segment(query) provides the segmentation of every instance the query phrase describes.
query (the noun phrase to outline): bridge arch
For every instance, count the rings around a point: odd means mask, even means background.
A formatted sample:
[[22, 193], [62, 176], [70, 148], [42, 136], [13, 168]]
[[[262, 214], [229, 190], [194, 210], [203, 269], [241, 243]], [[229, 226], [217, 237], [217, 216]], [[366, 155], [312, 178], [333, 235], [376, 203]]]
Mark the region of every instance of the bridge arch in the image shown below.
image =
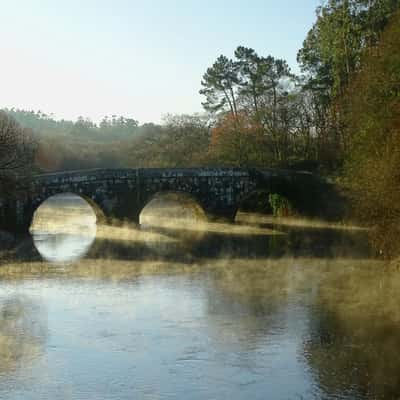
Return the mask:
[[272, 213], [272, 209], [269, 203], [268, 199], [270, 194], [271, 194], [271, 190], [266, 189], [262, 188], [259, 188], [243, 195], [238, 201], [237, 210], [236, 214], [240, 212], [255, 212]]
[[282, 199], [283, 201], [287, 200], [290, 207], [288, 210], [289, 213], [296, 211], [296, 203], [297, 203], [291, 194], [273, 187], [265, 188], [259, 187], [242, 196], [239, 200], [236, 215], [237, 218], [238, 213], [245, 212], [253, 212], [265, 214], [274, 214], [274, 207], [272, 203], [271, 205], [270, 195], [276, 195]]
[[[81, 199], [89, 208], [87, 209], [92, 211], [95, 218], [95, 223], [105, 223], [106, 217], [103, 211], [97, 203], [92, 199], [90, 197], [83, 194], [70, 191], [58, 191], [54, 193], [47, 193], [40, 196], [36, 197], [28, 214], [29, 216], [28, 221], [28, 229], [32, 226], [36, 217], [40, 211], [40, 208], [48, 202], [54, 201], [55, 203], [59, 198], [60, 204], [58, 205], [62, 207], [62, 202], [64, 201], [64, 204], [75, 199]], [[52, 207], [57, 207], [56, 205]]]
[[145, 224], [151, 221], [152, 217], [159, 218], [172, 218], [183, 219], [187, 218], [197, 220], [206, 221], [207, 219], [206, 213], [202, 204], [195, 196], [190, 193], [182, 191], [175, 191], [169, 190], [167, 191], [159, 191], [150, 196], [141, 209], [139, 215], [139, 220], [140, 224]]

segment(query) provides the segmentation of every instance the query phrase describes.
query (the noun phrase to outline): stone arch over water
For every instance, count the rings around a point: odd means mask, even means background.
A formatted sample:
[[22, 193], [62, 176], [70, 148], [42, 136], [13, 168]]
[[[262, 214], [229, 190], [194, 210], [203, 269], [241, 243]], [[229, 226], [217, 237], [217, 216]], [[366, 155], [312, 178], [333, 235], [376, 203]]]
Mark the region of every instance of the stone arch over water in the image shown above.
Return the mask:
[[92, 212], [95, 219], [95, 223], [103, 223], [106, 219], [105, 214], [98, 204], [89, 197], [81, 193], [76, 193], [68, 191], [64, 192], [60, 191], [52, 194], [41, 197], [37, 197], [35, 203], [34, 203], [30, 213], [30, 222], [29, 226], [31, 227], [43, 207], [53, 208], [56, 215], [57, 208], [68, 207], [68, 204], [80, 202], [84, 210], [85, 204], [87, 210]]
[[52, 262], [72, 262], [82, 257], [88, 252], [95, 240], [97, 231], [97, 222], [102, 219], [104, 215], [98, 206], [93, 202], [83, 196], [68, 192], [65, 193], [60, 193], [50, 196], [40, 203], [33, 213], [32, 219], [29, 230], [32, 236], [34, 245], [41, 256], [46, 260]]
[[141, 210], [139, 218], [141, 224], [145, 223], [150, 220], [152, 215], [157, 218], [173, 218], [178, 220], [187, 219], [203, 221], [207, 221], [207, 217], [201, 202], [189, 193], [181, 191], [159, 191], [150, 197]]

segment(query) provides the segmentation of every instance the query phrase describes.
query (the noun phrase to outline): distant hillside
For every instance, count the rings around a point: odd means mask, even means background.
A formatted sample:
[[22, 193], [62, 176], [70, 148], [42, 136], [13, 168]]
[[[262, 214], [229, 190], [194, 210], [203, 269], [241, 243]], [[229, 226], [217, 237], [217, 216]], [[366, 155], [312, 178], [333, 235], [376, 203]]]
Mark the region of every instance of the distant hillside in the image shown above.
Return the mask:
[[201, 165], [206, 163], [206, 155], [209, 143], [209, 124], [207, 119], [202, 116], [168, 116], [163, 125], [148, 123], [139, 126], [137, 120], [116, 116], [106, 117], [97, 125], [90, 120], [81, 117], [76, 121], [57, 120], [45, 113], [15, 109], [5, 109], [5, 111], [23, 126], [32, 129], [38, 145], [36, 157], [36, 165], [39, 170], [46, 172], [93, 168], [110, 168], [162, 166], [186, 166]]
[[34, 130], [35, 134], [42, 136], [51, 137], [69, 136], [87, 140], [105, 141], [107, 142], [111, 141], [131, 138], [140, 135], [145, 129], [139, 126], [136, 120], [119, 116], [104, 117], [102, 121], [98, 125], [86, 118], [79, 117], [77, 121], [61, 120], [55, 120], [52, 116], [39, 111], [28, 111], [13, 108], [4, 110], [15, 119], [23, 126]]

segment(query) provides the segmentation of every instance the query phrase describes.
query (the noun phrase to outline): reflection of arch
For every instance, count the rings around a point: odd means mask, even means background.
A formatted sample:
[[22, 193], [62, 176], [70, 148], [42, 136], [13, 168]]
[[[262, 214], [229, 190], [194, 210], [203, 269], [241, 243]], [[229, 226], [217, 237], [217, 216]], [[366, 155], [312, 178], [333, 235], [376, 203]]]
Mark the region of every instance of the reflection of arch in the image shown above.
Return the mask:
[[35, 217], [36, 212], [49, 200], [56, 198], [54, 197], [63, 196], [67, 197], [69, 196], [82, 199], [85, 203], [89, 205], [90, 208], [93, 212], [96, 218], [96, 223], [105, 221], [105, 215], [101, 208], [91, 198], [80, 193], [68, 192], [57, 192], [49, 195], [40, 200], [35, 206], [35, 207], [32, 211], [31, 219], [29, 225], [32, 225]]
[[[162, 191], [156, 193], [152, 196], [149, 199], [143, 207], [139, 215], [139, 221], [143, 216], [143, 212], [149, 207], [156, 206], [160, 208], [164, 208], [166, 212], [174, 205], [179, 204], [183, 209], [190, 210], [197, 220], [206, 220], [206, 214], [202, 205], [200, 201], [191, 194], [186, 192], [178, 191]], [[181, 208], [181, 212], [175, 216], [170, 217], [185, 218], [185, 214]]]

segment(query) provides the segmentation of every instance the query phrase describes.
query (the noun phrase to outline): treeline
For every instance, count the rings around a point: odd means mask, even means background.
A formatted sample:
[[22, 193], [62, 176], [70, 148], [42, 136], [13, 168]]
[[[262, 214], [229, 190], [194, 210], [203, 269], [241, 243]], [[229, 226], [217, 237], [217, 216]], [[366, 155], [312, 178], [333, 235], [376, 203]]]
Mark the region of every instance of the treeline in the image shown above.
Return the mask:
[[307, 36], [297, 56], [303, 76], [293, 76], [285, 61], [268, 56], [260, 56], [252, 49], [238, 46], [232, 59], [221, 55], [203, 77], [201, 93], [205, 95], [204, 107], [218, 116], [211, 140], [211, 147], [219, 160], [240, 165], [315, 165], [320, 172], [336, 176], [349, 190], [353, 199], [354, 215], [371, 228], [371, 238], [380, 255], [390, 258], [400, 255], [400, 247], [397, 241], [400, 232], [400, 111], [400, 0], [327, 0], [317, 11], [317, 19]]
[[400, 255], [400, 247], [398, 241], [400, 234], [400, 73], [400, 12], [398, 11], [381, 36], [378, 44], [369, 48], [362, 54], [360, 68], [352, 78], [346, 91], [342, 103], [342, 113], [348, 145], [344, 174], [347, 183], [351, 189], [357, 215], [372, 228], [370, 234], [373, 242], [381, 255], [390, 258]]
[[292, 73], [286, 61], [267, 55], [259, 55], [254, 49], [238, 46], [232, 58], [222, 54], [205, 73], [201, 82], [205, 115], [168, 116], [162, 124], [140, 124], [135, 119], [116, 116], [106, 117], [97, 125], [88, 119], [81, 117], [75, 122], [55, 119], [43, 113], [11, 109], [5, 111], [24, 126], [33, 129], [39, 144], [37, 162], [39, 168], [46, 171], [98, 167], [225, 165], [247, 167], [278, 167], [304, 169], [337, 175], [344, 163], [351, 140], [351, 133], [347, 128], [344, 100], [348, 89], [358, 71], [362, 69], [363, 55], [368, 49], [379, 46], [381, 34], [399, 6], [399, 0], [329, 0], [317, 10], [317, 18], [298, 53], [298, 59], [303, 73], [300, 77]]
[[400, 255], [400, 247], [397, 241], [400, 233], [400, 194], [398, 190], [400, 161], [400, 0], [329, 0], [325, 6], [319, 8], [316, 22], [310, 31], [298, 56], [303, 69], [307, 73], [306, 88], [315, 94], [316, 102], [322, 112], [321, 124], [315, 123], [316, 127], [321, 126], [330, 138], [329, 142], [336, 148], [336, 155], [339, 177], [352, 195], [353, 211], [360, 221], [371, 228], [370, 235], [377, 251], [382, 257], [392, 258]]
[[16, 183], [18, 176], [25, 174], [29, 174], [35, 159], [35, 155], [37, 148], [37, 144], [33, 137], [33, 133], [30, 129], [24, 128], [5, 112], [0, 110], [0, 207], [1, 205], [1, 200], [15, 193], [16, 189]]
[[208, 116], [194, 115], [167, 115], [161, 124], [146, 123], [141, 125], [135, 120], [118, 116], [106, 117], [98, 124], [81, 117], [75, 122], [62, 120], [58, 121], [52, 117], [40, 112], [12, 109], [3, 111], [22, 126], [30, 128], [37, 145], [34, 168], [38, 171], [47, 172], [91, 168], [154, 167], [174, 167], [199, 166], [208, 164], [207, 154], [209, 149], [210, 123]]
[[23, 126], [30, 128], [42, 136], [59, 137], [73, 135], [88, 139], [99, 139], [104, 141], [117, 139], [128, 138], [140, 133], [140, 129], [138, 126], [138, 122], [134, 119], [114, 115], [104, 117], [101, 122], [97, 125], [89, 119], [81, 116], [75, 122], [67, 120], [55, 120], [53, 115], [49, 115], [41, 111], [27, 111], [13, 108], [3, 110]]
[[309, 168], [313, 165], [323, 172], [332, 173], [340, 170], [346, 157], [350, 133], [347, 129], [343, 109], [343, 98], [356, 73], [362, 69], [363, 54], [368, 49], [378, 45], [381, 33], [399, 6], [399, 0], [330, 0], [317, 9], [317, 20], [309, 32], [297, 57], [304, 75], [296, 77], [290, 70], [285, 60], [277, 59], [270, 55], [264, 56], [258, 55], [253, 49], [240, 46], [236, 50], [233, 59], [222, 54], [203, 76], [201, 93], [205, 96], [204, 108], [218, 116], [211, 143], [216, 157], [228, 164], [285, 166], [296, 165]]

